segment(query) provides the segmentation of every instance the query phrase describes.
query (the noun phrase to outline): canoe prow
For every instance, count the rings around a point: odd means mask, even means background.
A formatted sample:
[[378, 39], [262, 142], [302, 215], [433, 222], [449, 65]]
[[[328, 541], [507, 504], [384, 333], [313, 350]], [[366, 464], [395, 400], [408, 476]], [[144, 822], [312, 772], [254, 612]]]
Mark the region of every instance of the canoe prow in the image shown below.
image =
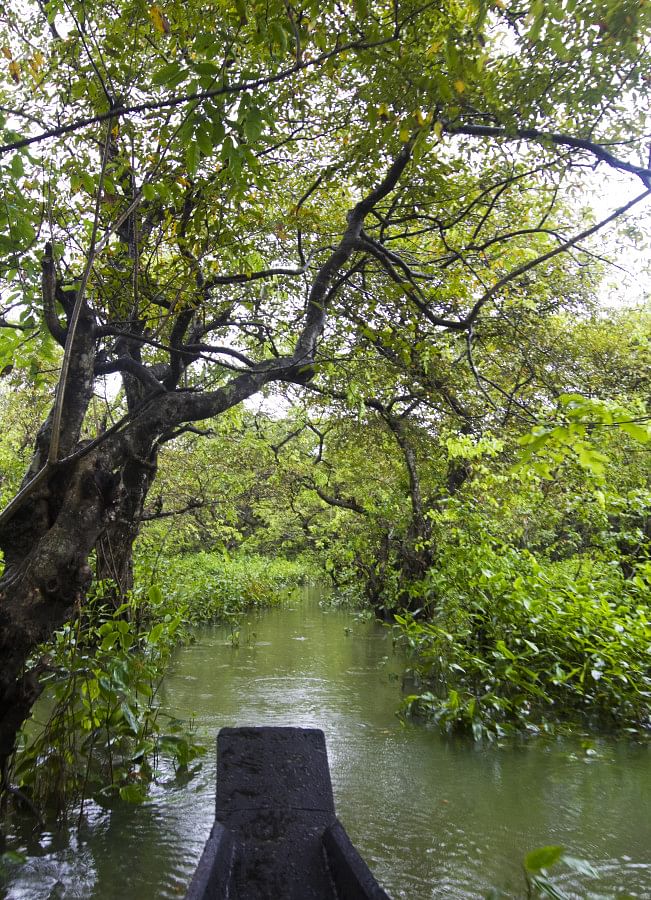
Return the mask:
[[283, 727], [222, 728], [217, 738], [217, 785], [216, 818], [185, 900], [390, 900], [356, 850], [336, 816], [324, 735], [321, 730]]

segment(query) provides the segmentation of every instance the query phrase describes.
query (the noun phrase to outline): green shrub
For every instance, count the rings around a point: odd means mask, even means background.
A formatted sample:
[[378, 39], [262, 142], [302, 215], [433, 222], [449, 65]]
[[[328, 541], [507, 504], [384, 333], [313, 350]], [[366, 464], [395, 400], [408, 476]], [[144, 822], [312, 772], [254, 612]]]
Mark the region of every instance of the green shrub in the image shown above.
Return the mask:
[[132, 803], [145, 800], [150, 782], [156, 777], [160, 753], [170, 756], [177, 770], [186, 770], [190, 762], [203, 751], [186, 725], [161, 713], [156, 697], [173, 647], [184, 637], [183, 613], [165, 612], [157, 623], [140, 630], [135, 623], [133, 602], [114, 610], [97, 598], [86, 607], [83, 617], [59, 630], [46, 650], [48, 662], [39, 714], [46, 713], [46, 723], [36, 735], [34, 722], [29, 723], [22, 735], [22, 746], [17, 755], [12, 775], [22, 792], [27, 792], [39, 808], [54, 808], [59, 815], [79, 806], [88, 795], [106, 799], [116, 795]]
[[470, 730], [477, 739], [498, 737], [516, 731], [551, 730], [557, 722], [580, 722], [600, 728], [642, 733], [651, 726], [651, 620], [647, 601], [651, 591], [651, 563], [641, 563], [633, 579], [624, 579], [616, 563], [571, 571], [567, 565], [541, 564], [531, 554], [508, 545], [485, 542], [473, 547], [444, 547], [439, 564], [419, 587], [428, 605], [428, 616], [396, 615], [396, 634], [413, 651], [414, 669], [424, 689], [405, 700], [408, 712], [433, 718], [444, 730]]
[[289, 560], [259, 556], [240, 556], [230, 557], [217, 553], [201, 552], [157, 560], [154, 566], [148, 558], [140, 559], [137, 566], [137, 579], [141, 586], [139, 590], [141, 595], [147, 590], [151, 602], [152, 595], [163, 603], [163, 591], [152, 591], [151, 584], [164, 585], [165, 602], [170, 601], [183, 607], [186, 621], [196, 623], [231, 618], [248, 609], [270, 606], [281, 603], [288, 593], [305, 580], [310, 574], [301, 560]]

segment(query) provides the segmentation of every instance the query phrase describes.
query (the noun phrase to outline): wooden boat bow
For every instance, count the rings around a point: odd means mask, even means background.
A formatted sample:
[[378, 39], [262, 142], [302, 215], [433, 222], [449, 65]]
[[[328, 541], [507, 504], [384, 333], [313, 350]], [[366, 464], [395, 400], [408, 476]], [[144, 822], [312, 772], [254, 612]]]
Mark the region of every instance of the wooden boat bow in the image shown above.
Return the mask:
[[217, 789], [215, 821], [185, 900], [390, 900], [356, 850], [336, 816], [324, 734], [321, 730], [289, 727], [222, 728], [217, 738]]

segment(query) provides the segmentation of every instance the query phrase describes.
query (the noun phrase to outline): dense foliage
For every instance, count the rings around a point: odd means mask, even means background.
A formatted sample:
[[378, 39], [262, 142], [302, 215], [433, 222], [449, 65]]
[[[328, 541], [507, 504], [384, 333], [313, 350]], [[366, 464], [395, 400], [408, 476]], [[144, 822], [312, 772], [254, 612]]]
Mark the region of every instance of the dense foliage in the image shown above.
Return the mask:
[[461, 543], [443, 555], [441, 572], [433, 573], [425, 586], [426, 596], [439, 595], [434, 612], [424, 620], [408, 615], [395, 616], [401, 634], [416, 653], [416, 670], [433, 687], [407, 699], [411, 711], [429, 715], [446, 730], [469, 729], [476, 739], [499, 737], [519, 730], [537, 733], [564, 722], [608, 730], [623, 728], [630, 733], [643, 732], [651, 726], [651, 671], [649, 665], [651, 622], [648, 598], [651, 587], [651, 565], [647, 562], [629, 583], [616, 568], [599, 570], [579, 559], [562, 565], [539, 562], [532, 556], [507, 545]]
[[24, 730], [12, 775], [24, 800], [26, 796], [41, 809], [66, 814], [74, 809], [79, 815], [85, 799], [91, 796], [101, 803], [110, 803], [116, 797], [135, 803], [145, 800], [151, 782], [187, 774], [191, 763], [206, 750], [195, 739], [190, 722], [180, 722], [161, 710], [157, 694], [175, 648], [192, 638], [192, 626], [209, 622], [229, 622], [231, 644], [238, 645], [242, 616], [254, 609], [279, 604], [307, 575], [305, 568], [296, 563], [251, 556], [231, 559], [221, 554], [196, 553], [179, 557], [148, 556], [145, 545], [138, 558], [138, 589], [117, 609], [111, 604], [112, 594], [102, 582], [81, 615], [58, 632], [47, 648], [48, 670], [43, 679], [46, 690], [35, 717]]
[[131, 802], [144, 801], [150, 781], [160, 776], [159, 759], [161, 753], [170, 757], [182, 772], [203, 749], [193, 741], [186, 724], [161, 715], [156, 695], [173, 646], [182, 638], [183, 612], [169, 613], [152, 627], [138, 628], [124, 618], [125, 608], [116, 611], [90, 603], [86, 617], [59, 631], [51, 645], [45, 696], [36, 718], [22, 735], [24, 746], [19, 752], [13, 775], [22, 793], [41, 809], [64, 814], [74, 809], [80, 816], [84, 801], [91, 795], [106, 803], [116, 795]]

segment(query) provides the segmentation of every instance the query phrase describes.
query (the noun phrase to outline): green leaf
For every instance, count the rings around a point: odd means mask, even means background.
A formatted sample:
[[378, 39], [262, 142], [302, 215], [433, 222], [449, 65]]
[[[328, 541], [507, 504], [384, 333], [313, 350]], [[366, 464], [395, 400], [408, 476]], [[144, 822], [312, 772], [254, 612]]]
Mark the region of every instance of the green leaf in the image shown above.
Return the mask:
[[534, 873], [549, 868], [561, 859], [564, 852], [564, 848], [560, 846], [546, 846], [532, 851], [525, 856], [524, 860], [524, 864], [526, 871]]
[[160, 586], [157, 584], [152, 584], [149, 588], [147, 593], [149, 599], [153, 604], [158, 605], [163, 602], [163, 595]]
[[137, 735], [140, 730], [138, 722], [131, 708], [128, 703], [125, 702], [121, 704], [121, 710], [124, 717], [133, 733]]
[[217, 76], [221, 74], [221, 67], [214, 63], [206, 61], [202, 62], [199, 62], [194, 65], [194, 68], [199, 74], [213, 76]]
[[279, 21], [274, 21], [269, 26], [269, 33], [275, 44], [279, 45], [283, 52], [287, 51], [288, 43], [288, 39], [287, 34]]
[[189, 174], [192, 175], [196, 172], [200, 156], [200, 150], [196, 141], [191, 141], [186, 148], [185, 155], [186, 166]]
[[564, 393], [559, 395], [559, 400], [562, 405], [567, 407], [571, 405], [582, 406], [586, 405], [586, 397], [577, 393]]
[[186, 78], [188, 73], [175, 61], [164, 66], [152, 75], [151, 81], [154, 85], [175, 87]]
[[206, 156], [210, 155], [214, 149], [210, 135], [204, 130], [196, 132], [196, 141], [200, 151]]
[[71, 94], [74, 99], [80, 99], [86, 95], [88, 90], [88, 86], [86, 80], [76, 80], [72, 85], [71, 90]]
[[14, 178], [22, 177], [24, 174], [24, 169], [23, 158], [21, 154], [15, 154], [11, 162], [11, 172]]
[[522, 446], [526, 447], [526, 453], [528, 457], [551, 439], [552, 431], [545, 430], [540, 434], [528, 433], [518, 438], [518, 443]]
[[110, 631], [109, 633], [105, 635], [100, 645], [100, 649], [104, 651], [109, 650], [113, 648], [117, 641], [119, 636], [118, 632], [114, 631]]
[[152, 628], [147, 637], [148, 643], [154, 645], [158, 643], [162, 634], [164, 627], [163, 623], [159, 623]]
[[223, 122], [218, 118], [212, 118], [212, 130], [211, 134], [212, 138], [213, 146], [220, 144], [224, 139], [226, 131]]
[[605, 467], [604, 463], [609, 460], [605, 455], [586, 445], [580, 445], [577, 449], [578, 458], [581, 466], [591, 472], [598, 477], [602, 477], [605, 472]]
[[263, 120], [259, 109], [255, 107], [251, 107], [248, 111], [243, 126], [244, 134], [249, 141], [254, 142], [259, 139], [263, 128]]
[[145, 785], [139, 784], [129, 784], [119, 788], [119, 795], [121, 799], [129, 803], [140, 804], [146, 800], [147, 793]]
[[636, 441], [645, 444], [651, 442], [651, 427], [647, 425], [644, 425], [632, 422], [621, 422], [620, 426], [623, 431]]

